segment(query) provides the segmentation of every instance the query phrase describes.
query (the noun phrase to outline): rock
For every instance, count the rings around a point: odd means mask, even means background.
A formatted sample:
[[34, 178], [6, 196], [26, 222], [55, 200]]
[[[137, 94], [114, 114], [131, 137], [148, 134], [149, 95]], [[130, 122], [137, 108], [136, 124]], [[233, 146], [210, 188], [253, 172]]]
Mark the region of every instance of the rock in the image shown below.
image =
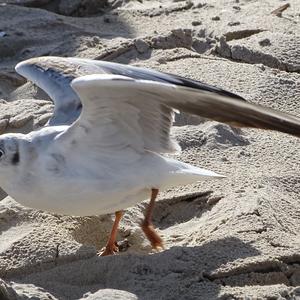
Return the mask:
[[212, 40], [208, 38], [196, 38], [193, 43], [192, 46], [195, 51], [201, 54], [206, 52], [214, 47], [215, 40]]
[[[48, 120], [51, 115], [53, 107], [53, 103], [48, 101], [42, 100], [23, 99], [21, 100], [17, 100], [12, 102], [8, 102], [0, 103], [0, 116], [1, 132], [4, 133], [11, 130], [16, 131], [20, 130], [25, 131], [30, 131], [45, 124], [47, 120], [45, 117], [47, 114]], [[44, 117], [41, 119], [42, 115]]]
[[149, 48], [149, 44], [142, 39], [138, 39], [136, 40], [135, 40], [134, 44], [136, 48], [139, 53], [145, 53]]
[[[253, 30], [251, 35], [244, 38], [240, 34], [233, 35], [233, 32], [227, 34], [227, 40], [223, 39], [220, 39], [220, 44], [216, 50], [221, 56], [235, 60], [253, 64], [263, 64], [269, 67], [290, 72], [300, 72], [300, 64], [299, 60], [300, 54], [300, 37], [296, 35], [266, 32], [258, 32]], [[249, 32], [244, 32], [247, 36]]]
[[194, 4], [194, 8], [202, 8], [208, 5], [206, 4], [208, 3], [196, 3], [198, 4]]
[[220, 17], [219, 16], [215, 16], [211, 18], [213, 21], [219, 21], [220, 19]]
[[240, 11], [241, 9], [241, 7], [239, 6], [233, 6], [233, 9], [237, 10], [235, 11]]
[[176, 29], [172, 30], [170, 34], [164, 36], [162, 35], [157, 36], [153, 37], [150, 41], [151, 45], [153, 48], [166, 49], [180, 47], [191, 48], [193, 41], [192, 35], [192, 31], [189, 29], [183, 29], [179, 28], [181, 29]]
[[52, 101], [51, 100], [50, 97], [41, 89], [32, 83], [30, 82], [26, 82], [26, 83], [22, 85], [17, 88], [11, 93], [8, 95], [7, 100], [10, 101], [26, 99], [30, 99], [30, 98], [42, 100], [40, 99]]
[[92, 294], [86, 294], [85, 297], [80, 299], [81, 300], [109, 300], [113, 299], [118, 300], [138, 300], [138, 298], [136, 295], [129, 292], [120, 290], [112, 289], [102, 289]]
[[226, 39], [227, 42], [233, 40], [238, 40], [246, 38], [257, 34], [261, 32], [262, 32], [266, 31], [262, 29], [241, 29], [243, 30], [230, 31], [225, 33], [224, 35]]
[[76, 12], [79, 8], [81, 4], [82, 0], [61, 0], [59, 4], [59, 13], [60, 13], [64, 15], [71, 15]]
[[107, 6], [108, 2], [107, 0], [60, 0], [58, 11], [60, 14], [67, 15], [71, 15], [82, 16], [91, 15], [95, 14], [100, 11]]
[[270, 39], [266, 38], [264, 39], [260, 41], [259, 40], [259, 45], [264, 46], [262, 47], [269, 46], [271, 45]]
[[207, 36], [208, 36], [208, 34], [206, 30], [206, 28], [202, 28], [198, 31], [197, 35], [198, 37], [203, 38]]
[[231, 22], [229, 22], [228, 25], [231, 26], [237, 26], [241, 24], [239, 21], [234, 21], [236, 22], [233, 21]]
[[231, 50], [230, 46], [227, 42], [225, 37], [223, 35], [220, 39], [218, 46], [216, 48], [216, 52], [222, 56], [222, 57], [229, 58], [231, 57]]
[[192, 25], [194, 26], [198, 26], [202, 24], [202, 22], [200, 21], [194, 20], [196, 21], [192, 21]]

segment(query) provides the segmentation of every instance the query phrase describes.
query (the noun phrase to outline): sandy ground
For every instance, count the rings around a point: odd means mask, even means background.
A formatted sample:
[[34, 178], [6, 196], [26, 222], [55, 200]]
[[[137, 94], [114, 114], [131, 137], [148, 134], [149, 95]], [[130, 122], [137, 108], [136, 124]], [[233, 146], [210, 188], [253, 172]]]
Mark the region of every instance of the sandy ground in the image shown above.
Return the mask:
[[[235, 130], [219, 123], [200, 120], [183, 115], [178, 117], [174, 133], [184, 150], [176, 158], [225, 174], [227, 178], [221, 181], [204, 182], [171, 190], [161, 195], [156, 208], [154, 221], [166, 243], [166, 250], [154, 254], [139, 227], [147, 202], [128, 209], [121, 224], [119, 240], [129, 242], [130, 248], [113, 257], [98, 257], [95, 253], [104, 246], [113, 221], [112, 216], [75, 217], [55, 215], [23, 207], [3, 193], [0, 203], [0, 299], [233, 299], [300, 299], [300, 186], [299, 139], [283, 134], [253, 130]], [[75, 56], [108, 60], [148, 67], [197, 79], [228, 89], [243, 96], [248, 100], [295, 114], [300, 116], [300, 0], [289, 0], [290, 7], [279, 17], [270, 13], [288, 1], [271, 0], [145, 1], [109, 1], [110, 7], [103, 7], [103, 1], [25, 1], [0, 1], [0, 99], [0, 132], [27, 132], [44, 124], [50, 116], [53, 106], [45, 94], [14, 72], [14, 65], [21, 60], [41, 55]]]

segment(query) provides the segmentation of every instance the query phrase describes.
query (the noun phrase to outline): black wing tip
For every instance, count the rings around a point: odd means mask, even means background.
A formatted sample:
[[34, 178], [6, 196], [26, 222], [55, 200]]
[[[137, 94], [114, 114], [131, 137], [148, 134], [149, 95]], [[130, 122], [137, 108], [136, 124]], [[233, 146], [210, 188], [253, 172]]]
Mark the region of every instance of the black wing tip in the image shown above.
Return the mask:
[[246, 101], [246, 99], [241, 96], [231, 92], [227, 91], [228, 90], [218, 89], [220, 90], [219, 94], [222, 95], [237, 99], [243, 101], [247, 102]]
[[200, 90], [202, 90], [218, 94], [222, 96], [228, 97], [240, 100], [246, 102], [246, 99], [236, 94], [223, 89], [215, 86], [204, 83], [200, 81], [190, 79], [176, 75], [167, 73], [166, 74], [176, 79], [176, 83], [175, 84], [192, 88]]

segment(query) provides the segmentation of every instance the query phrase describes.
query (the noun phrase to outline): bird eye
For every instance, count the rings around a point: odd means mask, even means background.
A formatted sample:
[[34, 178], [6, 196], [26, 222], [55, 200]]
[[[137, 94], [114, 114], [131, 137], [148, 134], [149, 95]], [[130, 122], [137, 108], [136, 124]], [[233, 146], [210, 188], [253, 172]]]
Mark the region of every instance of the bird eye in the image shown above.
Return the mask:
[[0, 159], [4, 156], [5, 152], [4, 154], [4, 150], [0, 149]]

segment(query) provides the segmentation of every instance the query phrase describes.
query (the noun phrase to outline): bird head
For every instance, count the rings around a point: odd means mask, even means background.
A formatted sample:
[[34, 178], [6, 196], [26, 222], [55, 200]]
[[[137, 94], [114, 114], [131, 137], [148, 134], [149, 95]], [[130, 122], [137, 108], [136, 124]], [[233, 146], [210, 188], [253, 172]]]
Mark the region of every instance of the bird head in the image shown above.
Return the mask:
[[5, 134], [1, 136], [0, 137], [0, 165], [3, 166], [13, 166], [18, 165], [20, 161], [19, 144], [19, 140], [18, 135], [20, 134]]
[[10, 181], [15, 174], [16, 169], [19, 167], [21, 158], [20, 151], [20, 140], [21, 134], [15, 134], [4, 134], [0, 136], [0, 185], [5, 189], [6, 182]]

